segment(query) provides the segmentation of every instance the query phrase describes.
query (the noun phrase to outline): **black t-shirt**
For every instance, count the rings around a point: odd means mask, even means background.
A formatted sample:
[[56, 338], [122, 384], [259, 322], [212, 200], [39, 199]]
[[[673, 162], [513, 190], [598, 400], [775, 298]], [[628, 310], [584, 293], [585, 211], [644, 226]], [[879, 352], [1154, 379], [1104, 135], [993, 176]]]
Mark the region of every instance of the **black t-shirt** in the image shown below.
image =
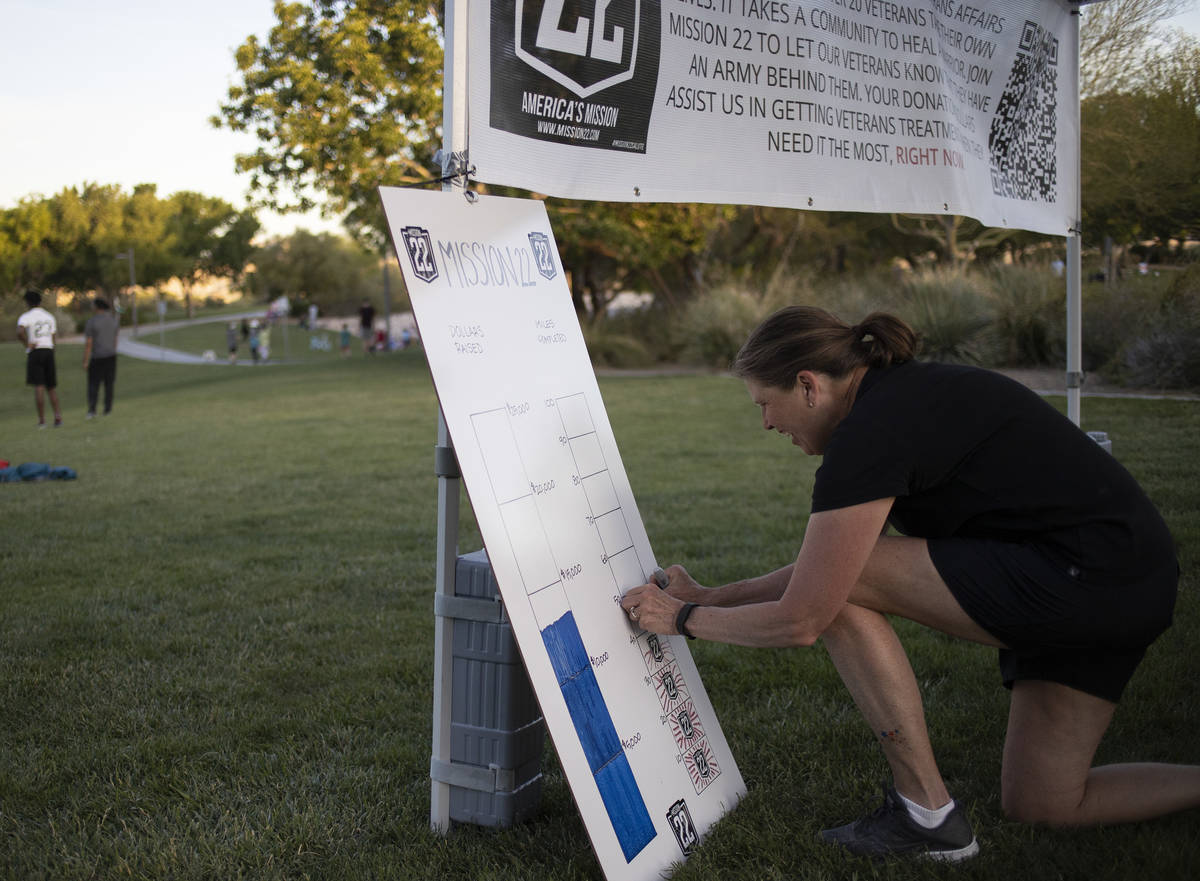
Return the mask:
[[889, 522], [903, 534], [928, 538], [966, 537], [1036, 544], [1061, 563], [1085, 568], [1093, 577], [1118, 582], [1175, 566], [1174, 543], [1161, 517], [1135, 480], [1118, 461], [1033, 391], [997, 373], [972, 367], [912, 361], [887, 369], [870, 369], [862, 380], [853, 407], [833, 433], [815, 478], [812, 511], [817, 512], [895, 496]]

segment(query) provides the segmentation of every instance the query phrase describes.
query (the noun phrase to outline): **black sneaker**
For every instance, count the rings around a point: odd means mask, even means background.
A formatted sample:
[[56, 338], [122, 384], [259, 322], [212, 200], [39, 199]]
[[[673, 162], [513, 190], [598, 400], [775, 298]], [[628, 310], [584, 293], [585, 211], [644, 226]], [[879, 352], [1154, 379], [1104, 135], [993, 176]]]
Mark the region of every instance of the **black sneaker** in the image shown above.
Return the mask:
[[931, 829], [924, 828], [913, 820], [894, 788], [884, 787], [884, 804], [869, 815], [844, 826], [820, 831], [820, 838], [827, 843], [840, 845], [854, 854], [880, 858], [896, 855], [911, 855], [952, 862], [968, 859], [978, 853], [979, 847], [964, 811], [958, 804], [938, 827]]

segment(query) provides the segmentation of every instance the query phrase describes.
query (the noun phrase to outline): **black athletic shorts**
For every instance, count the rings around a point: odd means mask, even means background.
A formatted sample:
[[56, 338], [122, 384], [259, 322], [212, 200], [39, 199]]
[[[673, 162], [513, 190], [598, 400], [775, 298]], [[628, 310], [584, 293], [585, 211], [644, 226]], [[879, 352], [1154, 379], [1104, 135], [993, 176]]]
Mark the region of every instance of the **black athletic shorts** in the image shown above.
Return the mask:
[[1013, 544], [988, 539], [929, 539], [928, 547], [933, 563], [959, 604], [975, 622], [1008, 646], [1000, 650], [999, 662], [1004, 685], [1010, 689], [1015, 681], [1025, 679], [1054, 681], [1116, 703], [1151, 642], [1171, 624], [1179, 572], [1174, 558], [1143, 579], [1115, 586], [1076, 567], [1056, 561], [1053, 555], [1033, 544]]
[[56, 368], [54, 354], [54, 350], [50, 348], [37, 348], [27, 353], [26, 384], [32, 386], [44, 386], [51, 389], [56, 388]]

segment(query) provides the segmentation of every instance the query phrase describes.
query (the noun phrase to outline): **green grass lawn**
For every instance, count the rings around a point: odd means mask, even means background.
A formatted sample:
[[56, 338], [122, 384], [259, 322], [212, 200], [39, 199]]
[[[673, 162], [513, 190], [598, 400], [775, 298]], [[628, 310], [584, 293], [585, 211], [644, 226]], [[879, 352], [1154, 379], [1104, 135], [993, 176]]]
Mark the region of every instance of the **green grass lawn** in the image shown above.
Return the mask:
[[[436, 488], [433, 468], [437, 408], [422, 354], [412, 350], [383, 357], [325, 358], [262, 370], [120, 361], [115, 414], [84, 422], [84, 379], [77, 345], [58, 351], [65, 427], [38, 432], [18, 345], [0, 345], [0, 458], [74, 467], [78, 481], [0, 486], [0, 878], [25, 879], [601, 879], [582, 823], [549, 747], [541, 808], [533, 820], [508, 831], [462, 826], [445, 839], [428, 831]], [[998, 778], [1007, 702], [991, 652], [900, 623], [924, 691], [932, 733], [951, 791], [968, 805], [984, 850], [963, 867], [854, 861], [815, 843], [816, 830], [873, 808], [887, 768], [822, 650], [753, 650], [697, 642], [692, 649], [750, 792], [675, 877], [681, 881], [864, 878], [1062, 879], [1193, 878], [1200, 863], [1200, 811], [1111, 830], [1053, 831], [1009, 823], [999, 810]], [[787, 563], [798, 549], [816, 463], [760, 429], [757, 412], [735, 379], [707, 376], [605, 377], [600, 383], [629, 475], [659, 561], [685, 563], [702, 582], [715, 583]], [[1200, 763], [1197, 632], [1200, 622], [1200, 403], [1085, 399], [1085, 427], [1109, 431], [1117, 454], [1159, 503], [1179, 542], [1184, 573], [1175, 626], [1152, 648], [1099, 752], [1101, 761], [1143, 759]], [[460, 551], [481, 546], [468, 506], [463, 503]], [[204, 348], [224, 347], [219, 323]]]

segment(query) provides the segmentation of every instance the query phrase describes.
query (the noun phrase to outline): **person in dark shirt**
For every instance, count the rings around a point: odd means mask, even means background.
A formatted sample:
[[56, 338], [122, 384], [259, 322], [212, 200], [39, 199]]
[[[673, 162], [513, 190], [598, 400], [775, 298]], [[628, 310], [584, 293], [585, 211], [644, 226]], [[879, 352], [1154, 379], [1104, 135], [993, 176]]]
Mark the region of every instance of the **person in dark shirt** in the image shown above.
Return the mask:
[[917, 680], [886, 614], [902, 616], [961, 638], [998, 648], [1002, 680], [1012, 693], [1001, 779], [1001, 807], [1015, 819], [1070, 827], [1134, 821], [1200, 805], [1200, 766], [1143, 763], [1092, 767], [1093, 756], [1124, 688], [1151, 642], [1171, 624], [1179, 572], [1173, 539], [1157, 510], [1130, 474], [1092, 439], [1032, 391], [998, 374], [977, 368], [916, 361], [916, 334], [899, 318], [878, 312], [854, 327], [819, 309], [794, 305], [771, 316], [753, 332], [733, 363], [770, 430], [780, 431], [807, 454], [824, 456], [815, 476], [811, 514], [796, 562], [775, 572], [716, 588], [703, 588], [680, 566], [669, 567], [667, 590], [648, 584], [629, 591], [620, 605], [645, 630], [754, 646], [825, 645], [854, 700], [879, 740], [894, 777], [881, 809], [855, 822], [821, 832], [822, 839], [863, 855], [916, 853], [953, 862], [979, 851], [969, 822], [944, 785], [929, 742]]
[[364, 298], [359, 309], [360, 325], [360, 333], [363, 344], [364, 355], [374, 351], [374, 329], [375, 309], [368, 298]]
[[96, 415], [100, 387], [104, 387], [103, 412], [106, 416], [111, 412], [113, 405], [119, 331], [119, 320], [111, 312], [108, 302], [98, 296], [93, 302], [94, 314], [87, 321], [84, 329], [85, 343], [83, 357], [83, 366], [87, 379], [87, 419], [93, 419]]

